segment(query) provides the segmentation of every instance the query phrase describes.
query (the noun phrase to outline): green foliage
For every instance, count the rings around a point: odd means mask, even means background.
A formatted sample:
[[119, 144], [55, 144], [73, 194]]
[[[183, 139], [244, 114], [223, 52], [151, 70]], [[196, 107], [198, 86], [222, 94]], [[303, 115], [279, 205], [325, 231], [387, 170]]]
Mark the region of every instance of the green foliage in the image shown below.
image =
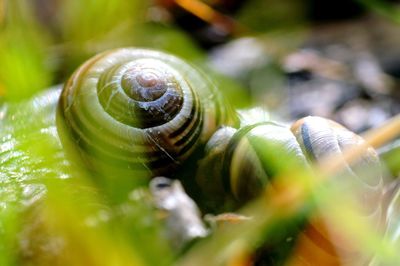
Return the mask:
[[6, 11], [4, 21], [0, 21], [0, 62], [2, 69], [0, 72], [0, 91], [5, 98], [13, 101], [31, 96], [36, 92], [49, 86], [52, 81], [52, 73], [47, 61], [49, 57], [48, 47], [50, 44], [50, 38], [35, 20], [27, 2], [23, 0], [0, 2], [0, 5], [5, 5]]

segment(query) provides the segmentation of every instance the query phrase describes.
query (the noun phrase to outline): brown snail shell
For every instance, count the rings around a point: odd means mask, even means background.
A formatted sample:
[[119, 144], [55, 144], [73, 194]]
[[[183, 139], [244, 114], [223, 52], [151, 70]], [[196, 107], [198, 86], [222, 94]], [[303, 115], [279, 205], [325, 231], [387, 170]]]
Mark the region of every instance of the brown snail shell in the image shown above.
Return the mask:
[[65, 85], [59, 101], [57, 120], [61, 137], [66, 146], [76, 146], [80, 156], [92, 170], [99, 172], [106, 170], [113, 175], [150, 175], [167, 173], [176, 168], [201, 144], [205, 142], [220, 124], [233, 124], [234, 115], [222, 98], [214, 84], [192, 66], [177, 57], [159, 51], [131, 48], [126, 48], [104, 52], [90, 59], [79, 68], [75, 72]]

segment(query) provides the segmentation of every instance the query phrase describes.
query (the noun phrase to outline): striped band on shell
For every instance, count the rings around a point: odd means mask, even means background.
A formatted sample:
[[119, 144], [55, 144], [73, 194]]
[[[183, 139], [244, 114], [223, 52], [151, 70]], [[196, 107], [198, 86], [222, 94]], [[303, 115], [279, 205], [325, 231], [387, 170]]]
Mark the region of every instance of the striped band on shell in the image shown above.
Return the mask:
[[[347, 196], [351, 195], [360, 209], [360, 218], [373, 229], [378, 231], [382, 225], [384, 212], [382, 207], [383, 185], [382, 171], [377, 153], [372, 147], [366, 147], [362, 154], [353, 160], [346, 160], [343, 153], [353, 148], [362, 147], [366, 144], [364, 139], [335, 122], [324, 118], [310, 116], [297, 121], [292, 125], [291, 129], [309, 161], [319, 162], [324, 159], [334, 158], [342, 160], [342, 169], [332, 179], [334, 185], [344, 188], [343, 193]], [[349, 235], [340, 224], [328, 221], [323, 210], [319, 215], [314, 215], [309, 222], [304, 232], [300, 235], [294, 256], [304, 261], [313, 261], [319, 265], [360, 265], [367, 262], [368, 257], [360, 256], [359, 246], [349, 239]], [[349, 222], [344, 218], [343, 223]], [[293, 264], [297, 265], [298, 261]]]
[[[318, 117], [306, 117], [294, 123], [291, 128], [272, 122], [260, 122], [253, 125], [246, 125], [238, 130], [228, 127], [222, 128], [215, 133], [207, 144], [206, 155], [200, 162], [200, 166], [196, 178], [203, 191], [204, 197], [217, 201], [225, 200], [231, 202], [227, 207], [240, 206], [264, 192], [266, 198], [270, 189], [274, 190], [274, 177], [293, 172], [303, 173], [301, 169], [309, 172], [313, 163], [317, 163], [332, 156], [336, 158], [343, 158], [343, 169], [322, 185], [340, 187], [345, 195], [352, 195], [361, 208], [359, 217], [373, 228], [379, 228], [383, 217], [381, 202], [383, 182], [379, 159], [376, 153], [372, 147], [367, 147], [361, 156], [352, 161], [344, 161], [344, 154], [347, 149], [364, 146], [365, 142], [361, 137], [330, 120]], [[339, 261], [346, 260], [352, 262], [364, 259], [358, 250], [348, 238], [348, 234], [342, 231], [340, 226], [328, 220], [318, 209], [309, 218], [304, 231], [299, 230], [295, 250], [295, 257], [304, 262], [311, 263], [316, 261], [314, 254], [318, 254], [320, 261], [315, 265], [341, 265]], [[224, 206], [210, 202], [210, 208]], [[293, 265], [306, 265], [296, 261]]]
[[108, 165], [128, 174], [132, 173], [165, 174], [179, 166], [196, 148], [200, 143], [205, 142], [221, 123], [231, 124], [234, 115], [225, 109], [226, 106], [214, 85], [197, 70], [177, 57], [156, 51], [132, 48], [105, 51], [89, 60], [76, 70], [64, 87], [59, 104], [57, 122], [67, 133], [68, 137], [78, 148], [79, 152], [92, 168]]
[[307, 167], [306, 159], [295, 137], [287, 127], [273, 122], [260, 122], [252, 125], [247, 125], [237, 130], [230, 127], [224, 127], [220, 129], [212, 136], [207, 144], [206, 155], [200, 162], [199, 170], [196, 177], [198, 184], [203, 189], [206, 197], [213, 198], [217, 201], [224, 195], [225, 198], [234, 202], [233, 205], [240, 206], [257, 196], [272, 182], [272, 179], [282, 171], [282, 166], [287, 167], [293, 166], [300, 167]]

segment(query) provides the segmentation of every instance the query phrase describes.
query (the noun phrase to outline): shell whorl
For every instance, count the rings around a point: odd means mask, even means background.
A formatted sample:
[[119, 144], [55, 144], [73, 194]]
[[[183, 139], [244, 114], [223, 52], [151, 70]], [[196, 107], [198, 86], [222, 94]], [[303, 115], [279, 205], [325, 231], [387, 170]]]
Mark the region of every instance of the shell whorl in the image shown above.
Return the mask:
[[[337, 176], [342, 179], [337, 182], [347, 182], [352, 192], [357, 199], [362, 199], [362, 207], [366, 214], [376, 214], [381, 211], [378, 204], [382, 195], [383, 182], [380, 163], [376, 151], [371, 147], [367, 147], [363, 154], [354, 160], [347, 162], [343, 156], [343, 153], [353, 148], [364, 145], [365, 141], [359, 136], [333, 121], [318, 117], [306, 117], [293, 124], [291, 128], [305, 154], [310, 161], [319, 161], [329, 156], [342, 159], [343, 170]], [[367, 199], [365, 195], [368, 195]]]
[[[206, 155], [201, 162], [201, 171], [207, 168], [207, 164], [215, 164], [220, 171], [207, 178], [222, 179], [221, 183], [226, 193], [230, 193], [238, 199], [241, 181], [249, 186], [250, 179], [257, 179], [258, 187], [269, 183], [266, 181], [275, 175], [273, 161], [279, 162], [293, 157], [295, 165], [309, 165], [309, 163], [319, 162], [328, 156], [343, 158], [344, 150], [364, 145], [365, 141], [359, 136], [336, 123], [330, 120], [318, 117], [307, 117], [295, 122], [291, 128], [272, 122], [261, 122], [251, 125], [246, 125], [238, 130], [228, 127], [222, 128], [213, 135], [207, 145]], [[343, 171], [337, 175], [344, 177], [338, 181], [348, 182], [356, 190], [358, 198], [363, 198], [363, 194], [368, 193], [372, 203], [376, 203], [381, 195], [383, 183], [379, 159], [373, 148], [367, 147], [364, 153], [353, 162], [343, 161]], [[369, 205], [364, 201], [366, 210], [373, 212], [376, 210], [376, 204]], [[278, 156], [286, 156], [281, 158]]]
[[[383, 210], [381, 205], [383, 193], [383, 182], [380, 163], [377, 154], [372, 147], [367, 147], [362, 155], [353, 160], [346, 160], [344, 153], [350, 149], [364, 146], [365, 142], [361, 137], [332, 121], [318, 117], [307, 117], [294, 122], [291, 129], [309, 161], [318, 162], [325, 159], [333, 158], [342, 160], [342, 170], [332, 178], [333, 185], [339, 185], [343, 192], [347, 196], [351, 195], [361, 208], [359, 214], [361, 219], [370, 224], [371, 228], [378, 230], [382, 224]], [[304, 231], [300, 236], [295, 254], [303, 260], [311, 261], [316, 259], [308, 254], [319, 254], [317, 264], [325, 265], [331, 263], [360, 264], [369, 258], [360, 255], [360, 250], [349, 238], [348, 234], [342, 230], [341, 225], [326, 220], [322, 211], [322, 216], [314, 215]]]
[[[372, 228], [378, 229], [381, 223], [383, 213], [381, 203], [383, 182], [379, 160], [376, 153], [371, 147], [367, 147], [363, 154], [354, 161], [346, 161], [343, 154], [346, 149], [365, 146], [365, 142], [361, 137], [330, 120], [318, 117], [306, 117], [294, 123], [291, 128], [270, 122], [262, 122], [251, 125], [247, 125], [238, 130], [231, 128], [222, 128], [213, 135], [207, 145], [206, 155], [200, 163], [200, 170], [197, 176], [198, 183], [206, 197], [213, 197], [219, 201], [224, 194], [227, 199], [235, 202], [232, 206], [237, 207], [236, 202], [246, 201], [258, 195], [262, 189], [268, 186], [273, 189], [273, 177], [280, 174], [279, 169], [285, 170], [285, 166], [292, 167], [288, 170], [297, 171], [303, 166], [305, 171], [312, 170], [309, 166], [313, 163], [332, 157], [343, 158], [343, 170], [328, 181], [326, 185], [339, 186], [346, 195], [354, 194], [354, 198], [361, 206], [360, 218], [369, 223]], [[319, 254], [318, 265], [327, 265], [334, 262], [338, 265], [339, 260], [344, 259], [353, 262], [359, 259], [364, 261], [365, 257], [359, 256], [358, 249], [347, 240], [348, 235], [342, 231], [341, 227], [327, 220], [318, 210], [310, 216], [304, 231], [299, 232], [294, 253], [301, 261], [315, 262], [314, 254]], [[208, 204], [213, 208], [212, 203]]]
[[301, 167], [307, 167], [306, 160], [298, 143], [295, 137], [288, 128], [282, 125], [271, 122], [262, 122], [252, 125], [247, 125], [237, 130], [232, 128], [226, 127], [219, 129], [210, 139], [207, 145], [206, 155], [200, 162], [199, 170], [196, 177], [200, 186], [204, 191], [207, 197], [219, 197], [224, 194], [240, 205], [257, 196], [271, 181], [280, 171], [280, 161]]
[[95, 168], [99, 165], [112, 165], [116, 168], [151, 174], [160, 174], [165, 173], [181, 164], [199, 144], [208, 138], [220, 123], [231, 123], [231, 113], [224, 108], [225, 106], [214, 85], [190, 65], [175, 57], [158, 51], [130, 48], [104, 52], [87, 61], [76, 71], [65, 85], [60, 99], [58, 121], [72, 137], [73, 142], [78, 145], [81, 155]]

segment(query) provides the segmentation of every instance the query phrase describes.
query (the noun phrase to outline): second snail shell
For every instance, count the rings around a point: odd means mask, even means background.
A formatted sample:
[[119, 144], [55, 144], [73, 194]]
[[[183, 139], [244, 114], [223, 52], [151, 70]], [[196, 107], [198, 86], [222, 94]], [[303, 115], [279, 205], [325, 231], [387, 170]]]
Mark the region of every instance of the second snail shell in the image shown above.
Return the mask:
[[180, 165], [200, 144], [205, 142], [220, 124], [233, 124], [234, 114], [221, 97], [214, 84], [192, 66], [176, 57], [165, 53], [146, 49], [126, 48], [104, 52], [94, 57], [79, 67], [65, 85], [59, 101], [57, 120], [63, 141], [78, 148], [78, 152], [84, 161], [94, 169], [105, 166], [113, 173], [115, 168], [121, 173], [141, 175], [164, 174]]
[[[306, 117], [294, 123], [291, 128], [272, 122], [260, 122], [253, 125], [246, 125], [238, 130], [230, 127], [221, 128], [212, 136], [206, 146], [206, 156], [199, 162], [200, 166], [196, 178], [211, 209], [236, 207], [259, 195], [264, 190], [264, 196], [268, 197], [268, 191], [273, 190], [274, 178], [287, 170], [296, 171], [309, 170], [311, 163], [318, 162], [331, 156], [343, 159], [343, 169], [330, 180], [340, 186], [345, 194], [352, 194], [361, 207], [360, 214], [360, 219], [371, 225], [372, 229], [378, 229], [381, 225], [383, 214], [383, 210], [381, 205], [383, 182], [378, 156], [372, 147], [367, 147], [362, 155], [353, 161], [346, 161], [343, 152], [348, 149], [365, 146], [365, 141], [359, 136], [330, 120], [318, 117]], [[359, 254], [357, 248], [347, 239], [347, 235], [337, 225], [333, 226], [325, 221], [324, 216], [317, 212], [311, 216], [303, 232], [298, 232], [292, 264], [287, 265], [344, 265], [340, 262], [345, 262], [351, 265], [360, 265], [356, 263], [366, 259]], [[221, 202], [229, 202], [223, 206]]]

